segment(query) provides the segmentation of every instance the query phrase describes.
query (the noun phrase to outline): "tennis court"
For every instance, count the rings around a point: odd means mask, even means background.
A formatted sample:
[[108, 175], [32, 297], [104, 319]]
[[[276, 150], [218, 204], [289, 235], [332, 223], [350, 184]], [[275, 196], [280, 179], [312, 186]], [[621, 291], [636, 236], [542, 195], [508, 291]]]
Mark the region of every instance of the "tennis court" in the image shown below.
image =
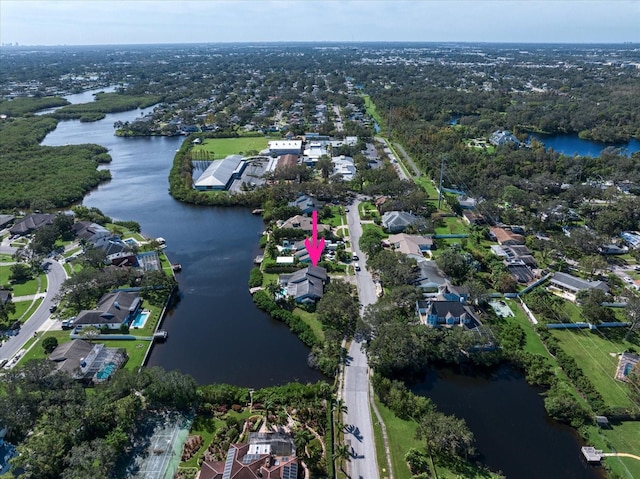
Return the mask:
[[131, 460], [126, 469], [125, 477], [140, 479], [172, 479], [176, 473], [181, 457], [182, 449], [188, 434], [191, 421], [182, 415], [173, 413], [163, 413], [148, 417], [139, 429], [141, 433], [134, 443], [134, 449]]

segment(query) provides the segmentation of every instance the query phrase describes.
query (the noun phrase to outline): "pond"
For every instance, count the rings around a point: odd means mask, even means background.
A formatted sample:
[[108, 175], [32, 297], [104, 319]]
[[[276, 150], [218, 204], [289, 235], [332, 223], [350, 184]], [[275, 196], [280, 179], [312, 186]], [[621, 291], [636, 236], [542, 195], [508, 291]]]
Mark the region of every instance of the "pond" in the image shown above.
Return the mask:
[[559, 134], [553, 135], [533, 134], [530, 136], [544, 143], [546, 148], [552, 148], [556, 151], [565, 155], [572, 156], [574, 155], [595, 157], [600, 155], [603, 150], [609, 147], [620, 148], [624, 150], [626, 155], [629, 156], [633, 153], [640, 151], [640, 141], [634, 138], [625, 144], [616, 144], [604, 143], [591, 140], [586, 140], [579, 138], [577, 134]]
[[481, 461], [494, 471], [502, 471], [508, 478], [529, 479], [552, 478], [575, 479], [593, 479], [605, 477], [602, 468], [588, 465], [582, 458], [581, 444], [574, 430], [558, 423], [547, 416], [539, 390], [527, 384], [522, 373], [507, 365], [501, 365], [495, 369], [483, 372], [447, 368], [431, 369], [420, 383], [413, 386], [413, 393], [431, 398], [441, 412], [452, 414], [464, 419], [476, 438], [476, 445]]

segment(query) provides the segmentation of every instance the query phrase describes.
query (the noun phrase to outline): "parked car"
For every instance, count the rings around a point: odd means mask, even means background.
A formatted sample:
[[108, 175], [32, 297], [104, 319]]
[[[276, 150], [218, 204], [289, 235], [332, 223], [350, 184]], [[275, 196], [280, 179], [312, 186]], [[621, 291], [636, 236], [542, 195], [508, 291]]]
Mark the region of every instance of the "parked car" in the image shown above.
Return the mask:
[[54, 305], [51, 305], [49, 309], [50, 313], [54, 313], [57, 309], [57, 305], [56, 304], [52, 304]]
[[360, 271], [361, 269], [358, 263], [356, 263], [358, 262], [354, 263], [354, 267], [355, 271]]

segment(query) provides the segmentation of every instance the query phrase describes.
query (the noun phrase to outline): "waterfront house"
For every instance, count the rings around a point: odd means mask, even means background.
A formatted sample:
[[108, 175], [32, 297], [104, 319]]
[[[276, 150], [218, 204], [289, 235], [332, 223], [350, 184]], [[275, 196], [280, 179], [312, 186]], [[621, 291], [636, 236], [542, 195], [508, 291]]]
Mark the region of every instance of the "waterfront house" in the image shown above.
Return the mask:
[[478, 322], [471, 309], [460, 301], [436, 300], [420, 300], [416, 302], [416, 312], [421, 323], [432, 327], [443, 326], [441, 325], [452, 326], [457, 325], [470, 327], [474, 325]]
[[[300, 229], [307, 232], [312, 232], [312, 218], [300, 215], [296, 215], [279, 224], [279, 228], [284, 229]], [[330, 229], [330, 225], [318, 224], [317, 227], [318, 232], [326, 231]]]
[[72, 231], [79, 240], [84, 240], [90, 243], [95, 244], [104, 238], [108, 238], [112, 236], [111, 232], [105, 227], [95, 223], [87, 221], [78, 221], [72, 227]]
[[246, 162], [241, 155], [230, 155], [221, 160], [214, 160], [207, 168], [194, 182], [194, 188], [200, 191], [215, 190], [228, 190], [235, 179], [240, 178], [246, 166]]
[[205, 460], [202, 464], [198, 479], [298, 479], [298, 465], [295, 446], [291, 437], [281, 433], [250, 433], [248, 443], [243, 443], [232, 444], [229, 448], [225, 461], [215, 461]]
[[297, 303], [305, 303], [307, 304], [314, 303], [323, 297], [324, 285], [329, 281], [325, 268], [314, 266], [310, 266], [290, 274], [281, 274], [279, 277], [279, 283], [285, 292], [286, 296], [294, 298]]
[[495, 146], [500, 146], [510, 144], [516, 146], [520, 146], [520, 141], [512, 134], [506, 130], [498, 130], [490, 135], [489, 140], [490, 143]]
[[74, 323], [74, 327], [78, 327], [93, 326], [99, 328], [119, 329], [124, 324], [129, 325], [135, 318], [140, 311], [142, 304], [142, 300], [138, 294], [134, 292], [118, 291], [105, 294], [98, 303], [96, 309], [92, 310], [84, 310], [79, 313]]
[[124, 348], [108, 348], [103, 344], [93, 344], [85, 340], [77, 339], [59, 345], [48, 357], [50, 361], [54, 362], [57, 370], [67, 373], [74, 379], [89, 382], [98, 383], [108, 379], [129, 359]]
[[322, 209], [325, 204], [321, 201], [317, 200], [315, 197], [308, 195], [298, 195], [298, 197], [292, 201], [287, 204], [291, 207], [296, 207], [300, 209], [302, 213], [310, 215], [314, 211], [318, 211]]
[[23, 236], [32, 233], [41, 228], [48, 225], [52, 225], [56, 215], [52, 214], [34, 213], [26, 216], [15, 223], [9, 230], [12, 235], [19, 235]]

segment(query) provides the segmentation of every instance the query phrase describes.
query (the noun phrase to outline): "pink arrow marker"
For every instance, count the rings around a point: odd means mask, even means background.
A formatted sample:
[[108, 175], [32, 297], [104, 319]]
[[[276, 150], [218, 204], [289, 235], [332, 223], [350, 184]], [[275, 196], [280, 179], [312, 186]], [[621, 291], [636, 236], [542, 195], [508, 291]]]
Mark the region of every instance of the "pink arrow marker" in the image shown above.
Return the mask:
[[321, 257], [322, 252], [324, 249], [325, 242], [324, 238], [318, 239], [317, 235], [318, 229], [317, 215], [317, 211], [312, 211], [312, 238], [305, 238], [305, 245], [311, 260], [313, 266], [316, 266], [319, 261]]

